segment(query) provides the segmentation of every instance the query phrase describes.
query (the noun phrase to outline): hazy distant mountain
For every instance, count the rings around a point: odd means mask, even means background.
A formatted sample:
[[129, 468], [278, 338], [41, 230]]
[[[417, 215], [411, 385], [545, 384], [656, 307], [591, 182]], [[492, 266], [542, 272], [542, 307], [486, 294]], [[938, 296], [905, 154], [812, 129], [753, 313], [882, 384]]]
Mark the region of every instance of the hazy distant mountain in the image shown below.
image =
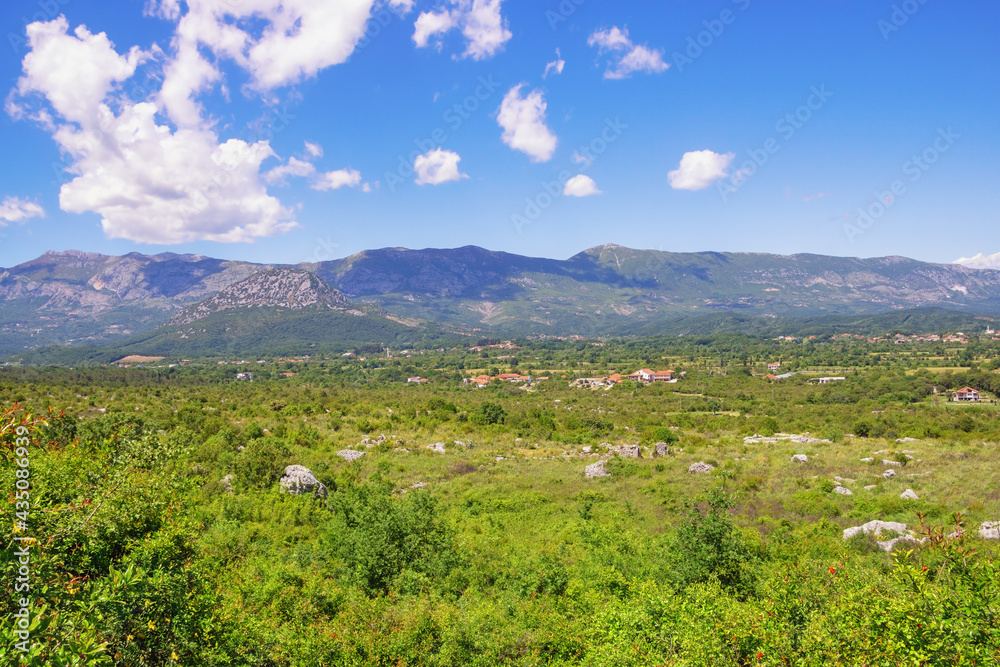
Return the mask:
[[470, 247], [448, 250], [422, 250], [388, 249], [369, 251], [315, 267], [318, 274], [351, 298], [371, 300], [391, 312], [440, 321], [467, 328], [498, 327], [511, 333], [629, 333], [686, 315], [736, 310], [745, 315], [810, 316], [829, 314], [868, 314], [915, 308], [938, 307], [976, 312], [1000, 312], [1000, 272], [969, 269], [963, 266], [930, 264], [899, 257], [856, 259], [809, 255], [784, 256], [755, 253], [674, 253], [603, 245], [583, 252], [565, 261], [529, 258]]
[[167, 253], [151, 256], [134, 253], [119, 257], [73, 251], [51, 253], [0, 273], [0, 355], [55, 344], [104, 343], [151, 331], [171, 321], [177, 324], [230, 310], [265, 308], [286, 312], [317, 303], [334, 312], [349, 308], [348, 299], [365, 313], [387, 313], [408, 328], [419, 322], [462, 333], [583, 335], [653, 333], [682, 318], [714, 313], [748, 316], [809, 317], [828, 315], [866, 315], [929, 307], [972, 313], [1000, 313], [1000, 272], [926, 263], [900, 257], [862, 259], [807, 255], [782, 256], [758, 253], [675, 253], [602, 245], [563, 260], [533, 258], [475, 248], [411, 250], [396, 248], [365, 251], [340, 260], [297, 266], [265, 265]]

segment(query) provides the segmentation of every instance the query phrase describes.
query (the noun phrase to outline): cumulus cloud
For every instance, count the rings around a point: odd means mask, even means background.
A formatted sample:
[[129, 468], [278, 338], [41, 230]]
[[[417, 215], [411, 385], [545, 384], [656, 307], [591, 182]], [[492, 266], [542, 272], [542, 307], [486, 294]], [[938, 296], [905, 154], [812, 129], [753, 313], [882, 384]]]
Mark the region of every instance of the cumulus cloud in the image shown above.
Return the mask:
[[[362, 184], [362, 177], [359, 171], [348, 168], [319, 173], [312, 162], [294, 157], [290, 157], [287, 162], [271, 169], [264, 176], [265, 181], [270, 184], [285, 184], [289, 177], [308, 178], [311, 182], [309, 187], [315, 190], [322, 191], [334, 190], [344, 187], [354, 187]], [[318, 157], [314, 151], [318, 149], [317, 145], [306, 142], [307, 157]], [[365, 183], [362, 188], [366, 192], [370, 191], [370, 185]]]
[[600, 53], [607, 53], [611, 55], [604, 77], [608, 79], [621, 79], [629, 77], [633, 72], [661, 73], [667, 70], [669, 66], [663, 59], [663, 51], [650, 48], [644, 45], [636, 45], [631, 41], [627, 28], [613, 27], [609, 29], [595, 31], [588, 39], [588, 45], [597, 47]]
[[415, 4], [415, 0], [389, 0], [389, 5], [391, 9], [401, 15], [404, 15], [413, 10]]
[[[268, 140], [220, 138], [217, 121], [206, 114], [198, 99], [201, 94], [225, 83], [220, 61], [230, 60], [249, 74], [248, 90], [268, 95], [268, 103], [279, 101], [273, 90], [312, 77], [322, 69], [346, 61], [362, 37], [373, 7], [386, 5], [402, 13], [412, 8], [412, 0], [245, 0], [239, 3], [222, 3], [211, 0], [149, 0], [145, 13], [176, 23], [169, 50], [132, 48], [120, 53], [104, 33], [93, 34], [83, 25], [71, 30], [65, 17], [27, 25], [29, 51], [22, 63], [22, 73], [4, 108], [14, 119], [30, 118], [51, 134], [63, 155], [65, 180], [60, 189], [60, 208], [71, 213], [97, 212], [106, 236], [148, 243], [171, 244], [200, 240], [243, 242], [284, 233], [296, 226], [292, 209], [267, 192], [266, 184], [281, 184], [291, 177], [308, 177], [319, 190], [359, 184], [350, 169], [319, 174], [312, 163], [323, 154], [320, 146], [306, 142], [304, 159], [293, 158], [261, 175], [262, 162], [276, 156]], [[131, 101], [120, 90], [146, 61], [162, 62], [163, 84], [141, 101]]]
[[563, 194], [567, 196], [580, 197], [586, 197], [599, 194], [601, 193], [593, 179], [583, 174], [572, 177], [568, 180], [564, 187]]
[[9, 223], [23, 223], [32, 218], [40, 217], [44, 217], [45, 213], [42, 206], [32, 201], [12, 196], [6, 196], [0, 204], [0, 227], [6, 226]]
[[[36, 93], [46, 96], [55, 112], [67, 120], [85, 127], [95, 127], [103, 103], [116, 84], [128, 79], [135, 73], [136, 67], [150, 55], [134, 47], [124, 56], [118, 54], [105, 33], [91, 34], [84, 25], [77, 27], [73, 34], [68, 34], [69, 25], [65, 17], [61, 17], [46, 23], [37, 22], [27, 25], [26, 30], [31, 49], [22, 62], [23, 74], [18, 81], [14, 92], [21, 97]], [[24, 108], [16, 104], [11, 97], [7, 109], [16, 117], [21, 116]]]
[[316, 170], [314, 164], [291, 156], [287, 163], [273, 168], [266, 173], [264, 177], [265, 181], [270, 184], [282, 184], [286, 183], [288, 177], [307, 177], [313, 175]]
[[116, 85], [131, 76], [145, 55], [134, 48], [121, 56], [104, 33], [94, 35], [82, 26], [71, 33], [63, 17], [50, 22], [29, 24], [27, 31], [30, 50], [23, 63], [23, 73], [14, 92], [18, 111], [41, 105], [39, 112], [27, 114], [49, 130], [64, 156], [66, 181], [60, 189], [60, 209], [73, 213], [97, 212], [106, 236], [152, 243], [178, 243], [196, 240], [245, 241], [281, 233], [295, 226], [290, 210], [268, 194], [259, 176], [260, 163], [274, 154], [267, 142], [221, 141], [214, 131], [200, 126], [172, 129], [156, 121], [158, 107], [152, 102], [129, 103], [117, 94]]
[[609, 29], [595, 31], [588, 39], [589, 46], [597, 46], [604, 51], [613, 51], [627, 49], [631, 47], [632, 43], [628, 36], [627, 29], [622, 30], [617, 27], [613, 27]]
[[557, 60], [547, 63], [545, 70], [543, 74], [543, 79], [548, 77], [551, 72], [555, 72], [556, 76], [562, 74], [565, 66], [565, 60], [561, 59], [560, 49], [556, 49]]
[[347, 168], [320, 174], [310, 187], [313, 189], [322, 191], [338, 189], [342, 187], [354, 187], [360, 185], [362, 177], [359, 171]]
[[[251, 74], [251, 89], [262, 92], [299, 82], [315, 75], [322, 69], [346, 62], [363, 36], [376, 0], [246, 0], [242, 2], [218, 2], [214, 0], [188, 0], [186, 13], [181, 15], [172, 1], [160, 4], [159, 15], [178, 21], [173, 43], [177, 57], [166, 70], [164, 88], [183, 101], [184, 92], [197, 93], [220, 76], [216, 65], [208, 61], [202, 53], [203, 47], [219, 58], [231, 59]], [[249, 22], [261, 25], [259, 30], [249, 31]], [[397, 2], [390, 5], [395, 7], [408, 6]]]
[[675, 189], [690, 190], [700, 190], [706, 188], [716, 181], [728, 176], [726, 170], [735, 157], [733, 153], [719, 154], [709, 150], [688, 152], [683, 155], [677, 170], [669, 172], [668, 177], [671, 187]]
[[488, 59], [500, 51], [512, 36], [501, 14], [501, 0], [450, 0], [451, 9], [441, 8], [432, 12], [424, 12], [419, 15], [414, 25], [413, 41], [418, 48], [433, 46], [440, 52], [442, 45], [442, 36], [454, 29], [460, 29], [467, 42], [466, 48], [461, 57], [476, 60]]
[[469, 176], [460, 172], [458, 164], [462, 158], [456, 153], [438, 148], [417, 157], [414, 162], [414, 169], [417, 175], [415, 182], [419, 185], [437, 185], [452, 181], [458, 181]]
[[311, 157], [315, 158], [322, 157], [324, 153], [321, 146], [313, 142], [305, 141], [304, 143], [307, 154]]
[[535, 90], [524, 96], [520, 93], [525, 84], [519, 84], [509, 90], [502, 102], [497, 117], [498, 124], [503, 128], [502, 141], [513, 149], [527, 154], [533, 162], [547, 162], [552, 158], [558, 142], [557, 138], [546, 124], [546, 105], [541, 91]]
[[1000, 270], [1000, 253], [988, 255], [984, 253], [979, 253], [971, 257], [963, 257], [956, 260], [953, 263], [976, 269], [985, 269]]

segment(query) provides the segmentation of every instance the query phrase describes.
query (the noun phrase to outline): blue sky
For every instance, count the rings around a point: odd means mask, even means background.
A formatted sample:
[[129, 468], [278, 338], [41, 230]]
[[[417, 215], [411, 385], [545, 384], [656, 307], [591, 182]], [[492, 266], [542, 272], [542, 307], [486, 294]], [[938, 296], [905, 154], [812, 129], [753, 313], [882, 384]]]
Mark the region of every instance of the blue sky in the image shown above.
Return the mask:
[[8, 0], [1, 10], [0, 79], [5, 89], [5, 112], [0, 115], [0, 266], [11, 266], [50, 250], [79, 249], [110, 254], [188, 252], [226, 258], [290, 263], [331, 259], [369, 248], [479, 246], [529, 255], [563, 258], [601, 242], [676, 251], [724, 250], [859, 256], [904, 255], [938, 263], [976, 257], [972, 265], [1000, 267], [998, 232], [1000, 132], [998, 7], [990, 3], [852, 1], [799, 3], [734, 0], [647, 2], [584, 0], [242, 0], [236, 3], [34, 1]]

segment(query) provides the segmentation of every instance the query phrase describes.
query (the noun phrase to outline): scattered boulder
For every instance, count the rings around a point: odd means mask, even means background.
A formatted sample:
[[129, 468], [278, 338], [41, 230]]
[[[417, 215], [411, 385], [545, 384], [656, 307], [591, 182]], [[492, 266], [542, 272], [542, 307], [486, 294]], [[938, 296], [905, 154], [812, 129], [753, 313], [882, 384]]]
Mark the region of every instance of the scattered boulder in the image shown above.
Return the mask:
[[796, 454], [791, 457], [791, 462], [798, 462], [803, 463], [808, 462], [808, 456], [803, 454]]
[[454, 443], [457, 446], [465, 448], [469, 447], [469, 444], [459, 440], [455, 440]]
[[425, 448], [433, 452], [438, 453], [442, 453], [442, 454], [446, 453], [445, 446], [443, 442], [437, 442], [439, 443], [434, 443], [426, 446]]
[[883, 458], [882, 463], [885, 466], [895, 467], [899, 467], [902, 465], [899, 461], [884, 459]]
[[296, 495], [304, 493], [312, 493], [318, 497], [326, 497], [328, 493], [325, 485], [318, 481], [310, 469], [300, 465], [290, 465], [285, 468], [285, 475], [281, 478], [280, 483], [283, 490]]
[[984, 522], [979, 529], [979, 534], [982, 539], [1000, 539], [1000, 522]]
[[907, 534], [908, 530], [906, 524], [895, 522], [890, 522], [875, 520], [859, 526], [845, 529], [843, 532], [843, 539], [847, 540], [862, 533], [867, 534], [879, 535], [884, 531], [893, 531], [900, 534]]
[[898, 443], [905, 443], [916, 442], [919, 440], [911, 437], [903, 437], [905, 438], [900, 438], [895, 441]]
[[609, 447], [609, 453], [616, 455], [623, 458], [641, 458], [641, 448], [637, 445], [621, 445], [619, 446], [615, 446]]
[[892, 469], [888, 469], [883, 472], [883, 477], [887, 479], [890, 479], [895, 477], [896, 476], [896, 472]]
[[408, 488], [411, 489], [418, 489], [427, 488], [431, 485], [425, 482], [418, 482], [413, 484]]
[[602, 460], [585, 467], [585, 477], [589, 478], [610, 477], [610, 473], [606, 471], [605, 466], [606, 460]]
[[715, 467], [707, 463], [701, 462], [692, 464], [689, 468], [689, 473], [694, 473], [699, 474], [710, 473]]
[[228, 474], [220, 480], [220, 483], [223, 487], [224, 492], [231, 494], [234, 492], [232, 487], [232, 483], [234, 479], [234, 474]]
[[896, 549], [897, 545], [904, 544], [922, 544], [926, 542], [926, 538], [917, 539], [909, 535], [905, 535], [886, 541], [881, 541], [877, 542], [879, 548], [886, 552], [892, 552]]
[[667, 443], [663, 442], [659, 442], [654, 445], [654, 456], [664, 456], [670, 454], [670, 448]]
[[790, 436], [790, 441], [801, 444], [832, 444], [832, 440], [815, 438], [804, 436]]
[[342, 450], [337, 452], [337, 456], [338, 456], [344, 459], [348, 462], [352, 462], [364, 456], [365, 452], [358, 451], [354, 450]]
[[592, 449], [592, 446], [588, 445], [582, 448], [583, 453], [587, 453], [587, 454], [591, 453]]
[[869, 491], [873, 490], [877, 488], [877, 485], [869, 485], [864, 487], [865, 490]]
[[900, 496], [901, 499], [918, 500], [920, 499], [915, 492], [911, 489], [907, 489], [907, 490], [903, 492]]
[[838, 494], [851, 496], [853, 494], [851, 490], [842, 486], [838, 486], [833, 489], [833, 492]]
[[871, 457], [861, 458], [860, 460], [865, 463], [872, 463], [874, 462], [874, 458]]

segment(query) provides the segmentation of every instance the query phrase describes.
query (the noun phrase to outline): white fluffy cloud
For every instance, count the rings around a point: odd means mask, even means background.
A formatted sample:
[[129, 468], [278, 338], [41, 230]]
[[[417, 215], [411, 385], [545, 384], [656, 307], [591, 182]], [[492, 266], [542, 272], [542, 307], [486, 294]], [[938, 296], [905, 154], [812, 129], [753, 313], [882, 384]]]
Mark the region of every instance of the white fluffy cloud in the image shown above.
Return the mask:
[[551, 72], [555, 72], [558, 75], [562, 74], [566, 63], [561, 57], [560, 51], [557, 47], [556, 51], [557, 59], [554, 61], [547, 63], [545, 70], [543, 74], [543, 79], [548, 77]]
[[362, 178], [359, 171], [347, 168], [328, 172], [319, 175], [310, 187], [313, 189], [322, 191], [338, 189], [342, 187], [354, 187], [360, 185]]
[[[323, 152], [319, 145], [309, 142], [305, 142], [305, 159], [290, 157], [287, 162], [271, 169], [264, 176], [265, 181], [270, 184], [285, 184], [289, 177], [309, 178], [311, 189], [322, 191], [335, 190], [343, 187], [354, 187], [362, 185], [362, 177], [359, 171], [348, 168], [325, 172], [318, 172], [314, 163], [309, 160], [322, 156]], [[370, 184], [364, 183], [362, 189], [366, 192], [370, 192]]]
[[415, 0], [389, 0], [389, 5], [392, 10], [402, 15], [409, 13], [414, 8]]
[[671, 187], [675, 189], [690, 190], [700, 190], [706, 188], [716, 181], [728, 176], [726, 170], [735, 157], [733, 153], [719, 154], [709, 150], [688, 152], [683, 155], [677, 170], [669, 172], [668, 177]]
[[458, 164], [462, 158], [456, 153], [438, 148], [417, 157], [414, 162], [414, 169], [417, 175], [415, 182], [419, 185], [437, 185], [452, 181], [458, 181], [469, 176], [460, 172]]
[[[187, 13], [181, 14], [175, 0], [162, 0], [150, 10], [155, 14], [178, 22], [172, 45], [177, 55], [165, 69], [164, 100], [174, 122], [189, 122], [193, 117], [190, 107], [192, 97], [221, 78], [217, 65], [208, 61], [201, 49], [208, 49], [216, 58], [232, 60], [252, 75], [251, 88], [262, 93], [315, 76], [322, 69], [345, 62], [362, 38], [376, 0], [242, 0], [238, 2], [220, 2], [216, 0], [187, 0]], [[410, 3], [396, 1], [389, 4], [392, 8], [405, 9]], [[261, 25], [259, 30], [250, 31], [247, 25], [252, 22]]]
[[16, 87], [15, 117], [29, 106], [47, 103], [55, 113], [50, 116], [46, 107], [30, 115], [51, 133], [64, 156], [66, 181], [60, 189], [60, 208], [71, 213], [98, 212], [106, 236], [152, 243], [178, 243], [197, 240], [245, 241], [281, 233], [295, 226], [290, 210], [268, 194], [259, 176], [261, 162], [274, 154], [267, 142], [250, 143], [236, 139], [221, 142], [215, 131], [202, 127], [180, 127], [175, 131], [155, 120], [159, 108], [152, 102], [131, 103], [118, 98], [115, 85], [131, 76], [144, 55], [134, 48], [125, 56], [119, 55], [104, 33], [94, 35], [81, 26], [71, 34], [63, 17], [50, 22], [29, 24], [27, 31], [31, 50], [23, 62], [23, 74]]
[[519, 84], [508, 91], [503, 100], [497, 116], [498, 123], [503, 130], [502, 141], [514, 150], [520, 151], [530, 156], [533, 162], [547, 162], [552, 158], [558, 142], [557, 138], [546, 124], [546, 104], [540, 91], [536, 90], [523, 97], [521, 93], [524, 84]]
[[[50, 22], [29, 24], [26, 30], [31, 51], [22, 59], [23, 75], [19, 78], [15, 91], [20, 98], [35, 93], [45, 95], [55, 112], [67, 120], [87, 128], [96, 128], [105, 100], [116, 84], [131, 77], [140, 63], [150, 55], [134, 47], [124, 56], [117, 54], [113, 45], [104, 33], [92, 34], [83, 26], [78, 27], [71, 36], [67, 20], [61, 16]], [[11, 97], [6, 108], [13, 116], [19, 117], [24, 110]]]
[[29, 200], [11, 196], [6, 196], [0, 204], [0, 228], [9, 223], [23, 223], [32, 218], [45, 216], [44, 209], [38, 204]]
[[604, 77], [608, 79], [621, 79], [629, 77], [633, 72], [661, 73], [667, 70], [669, 66], [663, 59], [663, 50], [652, 49], [644, 45], [636, 45], [631, 41], [627, 28], [613, 27], [609, 29], [596, 31], [588, 38], [588, 45], [597, 47], [601, 53], [611, 53], [611, 59], [605, 72]]
[[580, 197], [586, 197], [599, 194], [601, 193], [593, 179], [585, 175], [580, 174], [571, 178], [565, 183], [563, 194], [567, 196]]
[[962, 257], [953, 262], [970, 268], [981, 269], [987, 269], [1000, 270], [1000, 253], [988, 255], [984, 253], [979, 253], [971, 257]]
[[[65, 17], [27, 25], [29, 52], [22, 62], [22, 74], [5, 107], [14, 119], [31, 118], [52, 135], [64, 157], [66, 178], [60, 190], [60, 208], [71, 213], [97, 212], [106, 236], [148, 243], [171, 244], [193, 241], [246, 242], [283, 233], [296, 227], [292, 210], [267, 192], [266, 184], [281, 184], [289, 177], [311, 177], [317, 190], [359, 184], [361, 177], [349, 169], [319, 174], [311, 162], [323, 154], [319, 145], [307, 143], [305, 159], [294, 158], [262, 175], [261, 164], [275, 155], [268, 141], [220, 138], [217, 121], [207, 116], [197, 97], [225, 81], [219, 63], [228, 59], [250, 74], [248, 89], [269, 95], [268, 103], [279, 101], [271, 90], [302, 81], [326, 67], [346, 61], [362, 37], [373, 7], [386, 6], [402, 13], [412, 8], [412, 0], [242, 0], [238, 4], [211, 0], [149, 0], [146, 13], [177, 23], [168, 52], [154, 46], [147, 52], [134, 47], [121, 54], [104, 33], [92, 34], [84, 25], [71, 30]], [[162, 61], [163, 84], [143, 101], [130, 101], [120, 90], [146, 60]]]
[[324, 153], [322, 147], [318, 144], [311, 142], [307, 141], [304, 143], [307, 154], [311, 157], [315, 158], [322, 157]]
[[310, 162], [291, 157], [285, 164], [270, 169], [264, 176], [265, 180], [268, 184], [282, 184], [286, 183], [288, 177], [308, 177], [313, 175], [316, 171], [315, 166]]
[[453, 9], [442, 8], [434, 12], [424, 12], [419, 15], [414, 25], [415, 29], [413, 39], [416, 46], [422, 48], [433, 44], [439, 51], [442, 47], [441, 37], [453, 29], [460, 29], [467, 42], [466, 48], [461, 57], [482, 60], [492, 57], [503, 48], [505, 43], [513, 36], [501, 14], [501, 0], [450, 0]]

